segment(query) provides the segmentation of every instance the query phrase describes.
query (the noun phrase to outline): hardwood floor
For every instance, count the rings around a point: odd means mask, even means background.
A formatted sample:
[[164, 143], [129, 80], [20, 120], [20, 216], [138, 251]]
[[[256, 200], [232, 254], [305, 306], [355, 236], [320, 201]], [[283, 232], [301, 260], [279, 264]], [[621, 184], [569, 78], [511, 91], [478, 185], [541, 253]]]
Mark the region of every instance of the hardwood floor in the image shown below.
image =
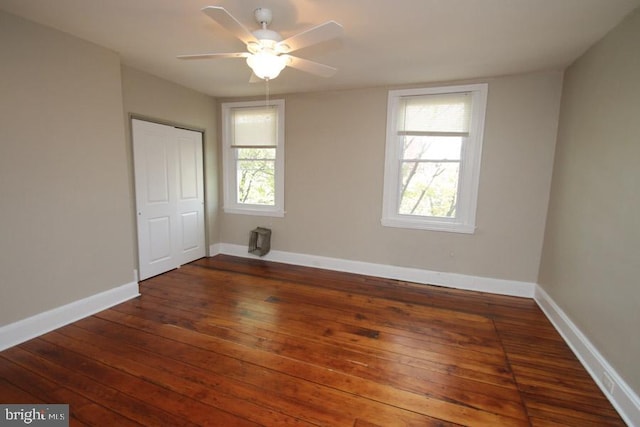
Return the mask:
[[134, 425], [155, 426], [399, 426], [624, 426], [623, 422], [533, 300], [409, 284], [397, 281], [218, 255], [198, 261], [141, 283], [142, 296], [0, 353], [0, 403], [70, 403], [71, 425], [124, 426]]

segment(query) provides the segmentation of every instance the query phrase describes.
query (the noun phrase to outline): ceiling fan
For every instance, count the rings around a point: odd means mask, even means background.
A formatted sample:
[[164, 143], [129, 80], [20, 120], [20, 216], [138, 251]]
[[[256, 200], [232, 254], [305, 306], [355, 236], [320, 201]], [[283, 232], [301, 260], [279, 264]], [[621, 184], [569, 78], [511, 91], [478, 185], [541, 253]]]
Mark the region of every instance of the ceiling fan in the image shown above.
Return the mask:
[[210, 53], [186, 55], [181, 55], [176, 58], [188, 60], [195, 59], [230, 58], [246, 58], [247, 63], [253, 71], [252, 82], [256, 76], [260, 79], [269, 80], [276, 78], [282, 70], [287, 66], [316, 75], [324, 77], [331, 77], [338, 70], [333, 67], [290, 55], [291, 52], [341, 36], [343, 32], [343, 27], [335, 21], [329, 21], [306, 30], [283, 40], [280, 34], [266, 27], [272, 22], [272, 11], [266, 8], [259, 8], [254, 11], [254, 15], [261, 28], [252, 32], [250, 31], [223, 7], [215, 6], [209, 6], [202, 9], [204, 13], [246, 44], [247, 52], [225, 53]]

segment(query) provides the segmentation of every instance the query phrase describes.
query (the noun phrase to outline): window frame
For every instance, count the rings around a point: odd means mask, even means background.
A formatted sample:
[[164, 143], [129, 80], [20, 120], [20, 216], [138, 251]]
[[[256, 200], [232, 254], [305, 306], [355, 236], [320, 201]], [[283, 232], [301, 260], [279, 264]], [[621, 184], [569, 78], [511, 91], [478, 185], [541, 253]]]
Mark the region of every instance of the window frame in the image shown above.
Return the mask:
[[[383, 202], [381, 223], [383, 226], [471, 234], [476, 231], [476, 216], [481, 158], [485, 123], [488, 86], [487, 82], [477, 84], [394, 90], [390, 90], [388, 96]], [[463, 143], [461, 155], [455, 218], [450, 218], [399, 214], [400, 201], [402, 150], [402, 144], [397, 131], [399, 104], [402, 97], [470, 92], [472, 97], [471, 112], [471, 120], [469, 126], [469, 135]]]
[[[223, 179], [223, 212], [228, 213], [263, 216], [284, 217], [285, 213], [284, 206], [284, 180], [285, 108], [284, 98], [265, 101], [226, 102], [221, 104], [222, 115]], [[275, 158], [275, 174], [274, 181], [275, 201], [274, 205], [264, 205], [237, 203], [237, 173], [236, 152], [239, 148], [233, 146], [232, 125], [233, 114], [231, 114], [233, 109], [262, 107], [275, 107], [277, 115]], [[269, 145], [262, 148], [270, 148]]]

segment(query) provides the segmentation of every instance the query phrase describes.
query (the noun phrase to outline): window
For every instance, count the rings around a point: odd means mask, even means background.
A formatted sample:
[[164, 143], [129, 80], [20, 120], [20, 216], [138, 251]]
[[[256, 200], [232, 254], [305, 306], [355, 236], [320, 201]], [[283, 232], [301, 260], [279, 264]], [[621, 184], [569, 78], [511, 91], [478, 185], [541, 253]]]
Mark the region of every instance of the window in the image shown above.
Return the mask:
[[267, 101], [227, 103], [222, 103], [223, 164], [224, 212], [235, 213], [272, 216], [284, 216], [284, 99]]
[[397, 90], [389, 92], [382, 224], [386, 226], [466, 233], [473, 233], [475, 229], [475, 217], [487, 91], [487, 84], [419, 89]]

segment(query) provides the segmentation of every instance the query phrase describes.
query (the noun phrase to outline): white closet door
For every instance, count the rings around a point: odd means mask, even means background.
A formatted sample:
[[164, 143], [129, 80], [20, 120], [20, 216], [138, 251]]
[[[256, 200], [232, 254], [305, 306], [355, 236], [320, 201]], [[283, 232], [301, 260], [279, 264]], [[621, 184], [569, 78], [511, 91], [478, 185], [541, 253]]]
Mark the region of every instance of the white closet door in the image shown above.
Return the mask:
[[178, 267], [183, 264], [205, 256], [204, 219], [204, 201], [202, 159], [202, 133], [134, 119], [132, 123], [138, 238], [139, 266], [140, 281]]
[[205, 256], [204, 207], [203, 166], [202, 133], [173, 128], [176, 143], [177, 159], [177, 177], [178, 181], [177, 196], [177, 215], [180, 239], [178, 243], [178, 259], [182, 265]]

